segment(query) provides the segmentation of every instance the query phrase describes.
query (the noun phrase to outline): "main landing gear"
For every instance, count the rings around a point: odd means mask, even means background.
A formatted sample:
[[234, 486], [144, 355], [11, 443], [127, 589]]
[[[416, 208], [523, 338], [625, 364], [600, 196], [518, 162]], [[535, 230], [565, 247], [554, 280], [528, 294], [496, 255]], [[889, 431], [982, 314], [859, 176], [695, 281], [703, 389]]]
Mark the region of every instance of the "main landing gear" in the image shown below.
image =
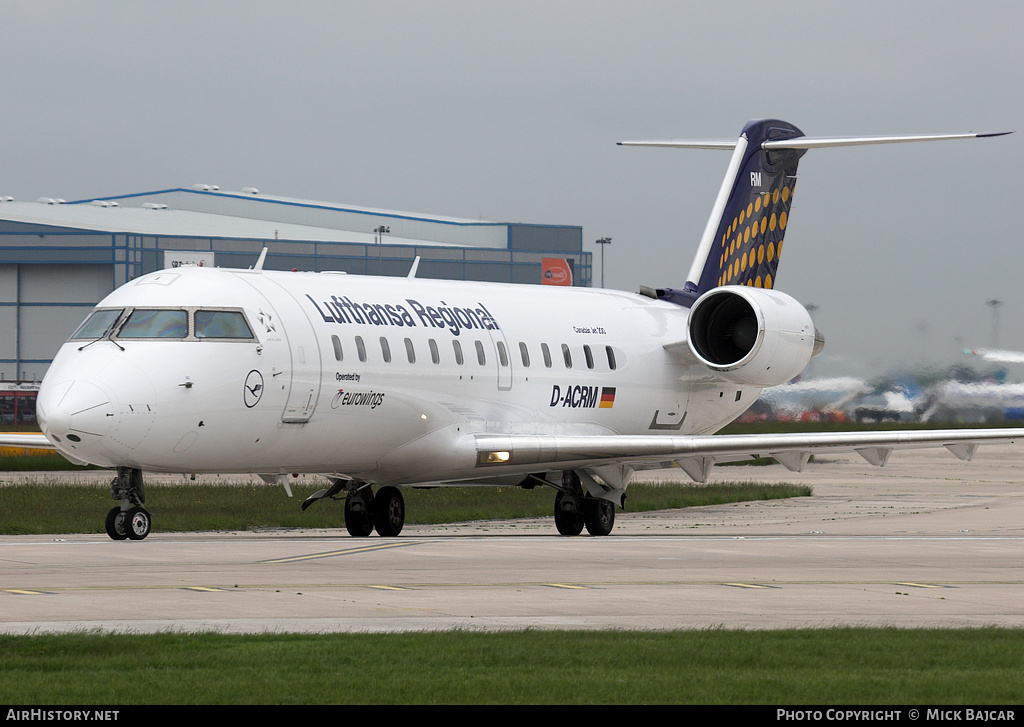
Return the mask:
[[[398, 536], [404, 526], [405, 504], [400, 490], [392, 486], [381, 487], [374, 493], [369, 482], [331, 476], [332, 486], [317, 491], [302, 503], [303, 510], [321, 499], [344, 499], [344, 515], [346, 528], [353, 537], [368, 537], [375, 531], [381, 536], [390, 537]], [[562, 473], [561, 485], [556, 485], [540, 475], [532, 475], [519, 486], [532, 487], [539, 483], [557, 489], [554, 510], [555, 525], [559, 534], [569, 536], [580, 535], [585, 527], [589, 535], [608, 536], [614, 528], [616, 504], [611, 500], [595, 496], [585, 489], [579, 474], [573, 470]]]
[[405, 514], [405, 505], [403, 496], [398, 488], [391, 486], [382, 487], [374, 494], [369, 483], [340, 479], [334, 481], [332, 487], [318, 491], [304, 501], [302, 508], [304, 510], [316, 501], [326, 498], [337, 499], [340, 492], [345, 492], [344, 515], [346, 528], [353, 537], [368, 537], [375, 529], [380, 536], [391, 537], [398, 536], [404, 526]]
[[119, 466], [116, 476], [111, 484], [111, 494], [114, 499], [120, 501], [120, 505], [111, 509], [106, 516], [105, 527], [108, 536], [115, 540], [142, 540], [151, 532], [151, 515], [144, 507], [145, 500], [142, 474], [141, 470]]
[[585, 495], [579, 476], [573, 471], [563, 472], [562, 483], [555, 498], [554, 515], [556, 528], [561, 535], [574, 536], [580, 534], [585, 526], [589, 534], [597, 536], [609, 535], [614, 528], [615, 514], [615, 504], [610, 501]]

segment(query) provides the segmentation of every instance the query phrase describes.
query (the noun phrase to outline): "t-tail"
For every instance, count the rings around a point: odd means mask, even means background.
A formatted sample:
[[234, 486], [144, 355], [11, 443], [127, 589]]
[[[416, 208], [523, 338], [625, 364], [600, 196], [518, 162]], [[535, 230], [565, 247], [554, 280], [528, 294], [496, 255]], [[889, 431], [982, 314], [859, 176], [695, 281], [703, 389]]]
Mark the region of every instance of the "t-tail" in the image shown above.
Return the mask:
[[738, 140], [624, 141], [619, 145], [731, 150], [732, 157], [684, 286], [680, 289], [643, 289], [646, 294], [689, 307], [702, 295], [716, 287], [738, 285], [770, 289], [774, 288], [782, 248], [792, 205], [798, 162], [806, 151], [814, 148], [999, 136], [1010, 132], [899, 136], [807, 137], [795, 126], [780, 119], [752, 120], [744, 128]]

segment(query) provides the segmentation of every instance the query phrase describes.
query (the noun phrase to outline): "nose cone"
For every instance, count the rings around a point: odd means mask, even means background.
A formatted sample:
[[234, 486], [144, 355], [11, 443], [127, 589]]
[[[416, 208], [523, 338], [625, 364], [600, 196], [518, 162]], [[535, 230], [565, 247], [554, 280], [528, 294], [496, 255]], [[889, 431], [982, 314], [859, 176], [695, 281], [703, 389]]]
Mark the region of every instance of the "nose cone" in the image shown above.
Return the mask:
[[37, 417], [42, 431], [59, 449], [80, 459], [107, 433], [113, 420], [113, 407], [109, 396], [95, 384], [81, 380], [71, 380], [49, 385], [44, 381], [37, 398]]

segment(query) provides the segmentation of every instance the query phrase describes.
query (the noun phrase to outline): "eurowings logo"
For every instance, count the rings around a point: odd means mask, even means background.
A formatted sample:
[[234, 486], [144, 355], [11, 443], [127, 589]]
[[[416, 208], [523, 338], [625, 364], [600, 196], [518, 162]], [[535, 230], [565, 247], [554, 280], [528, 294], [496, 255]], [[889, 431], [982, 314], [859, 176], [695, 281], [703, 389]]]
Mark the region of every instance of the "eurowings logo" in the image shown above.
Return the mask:
[[331, 403], [331, 408], [336, 409], [340, 406], [368, 406], [369, 408], [374, 409], [383, 403], [385, 393], [371, 391], [367, 392], [354, 392], [339, 388]]

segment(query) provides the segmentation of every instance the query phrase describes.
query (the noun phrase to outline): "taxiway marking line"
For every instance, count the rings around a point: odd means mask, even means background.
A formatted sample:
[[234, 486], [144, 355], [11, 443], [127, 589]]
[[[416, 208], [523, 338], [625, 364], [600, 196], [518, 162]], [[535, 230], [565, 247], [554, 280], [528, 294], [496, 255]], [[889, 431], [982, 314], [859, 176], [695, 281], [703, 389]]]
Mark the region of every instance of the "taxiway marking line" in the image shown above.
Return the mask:
[[581, 585], [577, 585], [562, 583], [548, 583], [543, 585], [550, 587], [563, 589], [586, 590], [591, 589], [591, 586]]
[[405, 591], [412, 590], [411, 588], [398, 586], [380, 585], [367, 585], [362, 587], [381, 590], [400, 591]]
[[398, 542], [375, 545], [362, 546], [327, 552], [261, 561], [266, 564], [277, 564], [303, 561], [324, 558], [343, 556], [409, 546], [422, 544], [422, 541], [413, 541], [409, 542]]

